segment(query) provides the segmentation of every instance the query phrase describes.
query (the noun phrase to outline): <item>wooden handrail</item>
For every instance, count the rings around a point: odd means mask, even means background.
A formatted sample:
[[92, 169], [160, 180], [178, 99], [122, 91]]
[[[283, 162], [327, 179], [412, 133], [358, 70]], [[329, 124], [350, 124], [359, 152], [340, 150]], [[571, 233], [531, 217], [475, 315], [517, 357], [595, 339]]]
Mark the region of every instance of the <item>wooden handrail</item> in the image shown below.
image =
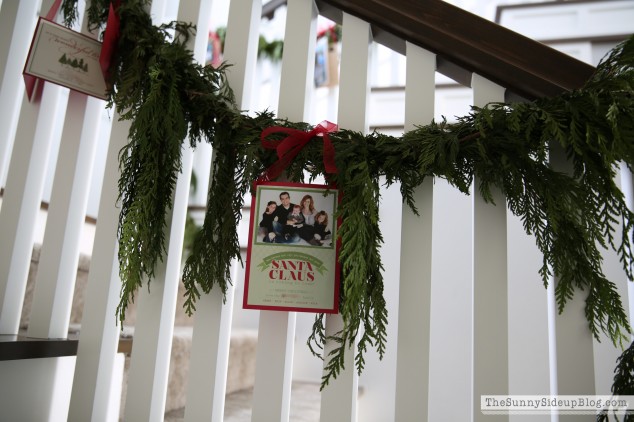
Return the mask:
[[470, 86], [472, 72], [476, 73], [506, 88], [512, 98], [514, 94], [530, 100], [538, 98], [557, 95], [563, 92], [579, 88], [586, 82], [594, 71], [594, 67], [522, 35], [440, 0], [316, 0], [321, 15], [341, 24], [343, 11], [370, 23], [374, 40], [404, 54], [406, 41], [437, 54], [437, 70], [465, 86]]

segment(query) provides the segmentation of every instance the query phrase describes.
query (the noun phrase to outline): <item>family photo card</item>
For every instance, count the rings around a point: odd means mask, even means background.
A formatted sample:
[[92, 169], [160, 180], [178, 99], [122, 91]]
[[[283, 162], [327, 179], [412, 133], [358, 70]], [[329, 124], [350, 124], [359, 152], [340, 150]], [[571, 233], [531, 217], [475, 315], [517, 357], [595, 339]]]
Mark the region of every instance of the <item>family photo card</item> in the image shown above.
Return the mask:
[[339, 278], [337, 230], [337, 222], [334, 217], [339, 199], [339, 192], [334, 188], [324, 185], [272, 182], [261, 182], [256, 185], [252, 203], [243, 305], [247, 309], [257, 309], [325, 313], [336, 313], [338, 308], [338, 288]]

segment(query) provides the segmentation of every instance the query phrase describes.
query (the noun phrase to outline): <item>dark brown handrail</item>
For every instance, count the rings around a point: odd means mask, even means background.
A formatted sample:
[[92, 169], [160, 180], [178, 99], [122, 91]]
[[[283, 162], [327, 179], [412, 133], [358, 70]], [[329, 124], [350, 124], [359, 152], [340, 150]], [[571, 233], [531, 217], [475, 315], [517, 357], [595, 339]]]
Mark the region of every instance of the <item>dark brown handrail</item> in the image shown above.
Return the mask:
[[594, 71], [594, 67], [529, 38], [440, 0], [317, 0], [321, 14], [341, 24], [342, 11], [370, 23], [374, 39], [404, 54], [406, 41], [419, 46], [436, 54], [438, 71], [465, 85], [470, 86], [470, 75], [474, 72], [506, 88], [511, 93], [530, 100], [538, 98], [557, 95], [563, 92], [579, 88], [585, 83]]

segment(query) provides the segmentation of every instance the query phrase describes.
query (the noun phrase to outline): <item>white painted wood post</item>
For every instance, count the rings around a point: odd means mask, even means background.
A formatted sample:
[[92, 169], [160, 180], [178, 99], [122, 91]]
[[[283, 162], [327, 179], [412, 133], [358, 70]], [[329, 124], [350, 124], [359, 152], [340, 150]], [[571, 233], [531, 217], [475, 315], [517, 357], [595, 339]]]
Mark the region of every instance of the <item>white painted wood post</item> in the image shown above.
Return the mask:
[[[594, 339], [593, 344], [595, 376], [595, 394], [600, 395], [611, 395], [611, 389], [614, 379], [614, 370], [616, 366], [616, 361], [623, 351], [620, 347], [614, 345], [610, 338], [606, 334], [601, 334], [601, 343]], [[631, 315], [629, 307], [629, 300], [628, 287], [630, 284], [624, 271], [622, 263], [619, 260], [619, 255], [610, 248], [610, 250], [600, 249], [604, 260], [602, 264], [602, 268], [606, 278], [616, 284], [622, 303], [631, 324]], [[615, 182], [620, 189], [625, 192], [628, 185], [627, 179], [631, 177], [631, 173], [623, 163], [620, 168], [615, 177]], [[622, 223], [616, 224], [615, 238], [615, 242], [618, 248], [620, 238]], [[623, 347], [627, 348], [630, 344], [626, 341]]]
[[24, 0], [20, 1], [6, 1], [0, 8], [0, 56], [4, 60], [0, 67], [0, 112], [0, 186], [4, 185], [8, 162], [10, 156], [16, 129], [18, 113], [24, 92], [24, 86], [22, 82], [22, 73], [35, 27], [39, 7], [42, 0]]
[[367, 422], [382, 422], [394, 420], [396, 406], [394, 393], [397, 385], [397, 354], [400, 267], [401, 261], [401, 242], [402, 214], [407, 205], [403, 204], [400, 183], [395, 183], [389, 186], [385, 186], [386, 179], [382, 176], [379, 180], [380, 185], [379, 218], [383, 242], [380, 246], [379, 251], [383, 268], [381, 272], [384, 284], [383, 295], [389, 319], [386, 329], [387, 335], [387, 346], [382, 359], [375, 347], [370, 346], [364, 355], [365, 361], [365, 367], [358, 381], [357, 420]]
[[[481, 412], [481, 395], [508, 394], [508, 307], [506, 201], [500, 190], [494, 187], [490, 190], [496, 205], [486, 203], [479, 192], [479, 180], [475, 177], [473, 186], [474, 216], [473, 249], [474, 259], [474, 305], [473, 313], [474, 334], [473, 403], [474, 421], [483, 421], [490, 417]], [[484, 107], [488, 102], [504, 102], [504, 89], [480, 76], [473, 73], [472, 82], [474, 105]], [[508, 420], [508, 415], [499, 418]]]
[[429, 421], [443, 420], [460, 421], [470, 421], [473, 413], [472, 398], [472, 341], [473, 281], [472, 277], [473, 247], [471, 238], [473, 229], [472, 198], [462, 193], [442, 179], [436, 179], [434, 185], [432, 241], [432, 265], [430, 351], [429, 385], [434, 387], [429, 390]]
[[[75, 374], [73, 383], [69, 413], [69, 421], [77, 421], [98, 420], [108, 413], [111, 400], [119, 400], [119, 397], [111, 397], [116, 355], [120, 328], [117, 324], [116, 309], [119, 302], [121, 285], [119, 273], [117, 231], [119, 218], [118, 197], [119, 161], [119, 151], [127, 144], [130, 124], [119, 120], [120, 116], [116, 111], [113, 117], [113, 126], [111, 131], [99, 208], [99, 218], [96, 229], [91, 264], [87, 286], [81, 333], [79, 341]], [[164, 0], [153, 2], [150, 14], [161, 19], [164, 9]]]
[[[35, 232], [36, 220], [39, 210], [50, 149], [58, 120], [63, 119], [68, 90], [46, 82], [40, 99], [29, 102], [27, 96], [23, 98], [16, 135], [0, 216], [0, 236], [3, 240], [0, 250], [0, 334], [17, 334], [25, 292]], [[42, 4], [43, 10], [48, 10], [54, 1], [47, 0]]]
[[251, 0], [248, 6], [239, 2], [232, 2], [230, 6], [225, 44], [224, 60], [232, 65], [227, 70], [227, 79], [234, 92], [238, 106], [243, 109], [249, 106], [254, 92], [255, 71], [257, 60], [259, 35], [259, 31], [262, 9], [262, 0]]
[[224, 410], [226, 386], [233, 298], [234, 288], [228, 289], [225, 304], [219, 288], [214, 288], [209, 294], [201, 296], [197, 303], [197, 309], [195, 317], [187, 392], [187, 401], [185, 409], [185, 422], [195, 422], [203, 420], [215, 422], [222, 422], [224, 415]]
[[185, 145], [182, 157], [182, 172], [178, 179], [173, 199], [174, 207], [166, 216], [167, 226], [165, 240], [167, 247], [167, 253], [163, 261], [157, 264], [155, 278], [150, 281], [150, 285], [140, 289], [139, 294], [133, 346], [130, 365], [125, 411], [125, 420], [137, 420], [160, 421], [164, 417], [174, 323], [178, 286], [180, 274], [183, 239], [193, 155], [188, 145]]
[[[351, 15], [344, 13], [342, 23], [342, 40], [340, 70], [340, 83], [338, 113], [338, 123], [340, 127], [365, 133], [368, 131], [367, 113], [369, 97], [369, 70], [372, 36], [369, 24]], [[328, 386], [322, 391], [321, 399], [320, 416], [321, 421], [357, 421], [358, 377], [354, 361], [356, 350], [356, 343], [352, 348], [347, 350], [345, 356], [346, 366], [335, 379], [331, 379]], [[344, 324], [341, 316], [337, 314], [326, 316], [326, 336], [332, 335], [341, 330]], [[326, 342], [324, 349], [324, 357], [328, 355], [336, 345], [332, 342]]]
[[[70, 91], [56, 168], [46, 226], [34, 289], [32, 310], [27, 335], [31, 337], [48, 338], [67, 338], [79, 255], [80, 239], [84, 222], [95, 154], [104, 102], [75, 91]], [[51, 368], [42, 372], [37, 381], [40, 393], [40, 404], [47, 414], [46, 420], [67, 419], [69, 408], [72, 376], [75, 366], [74, 356], [69, 367], [66, 358], [47, 359], [43, 364]], [[87, 26], [87, 18], [85, 14], [81, 32], [90, 36]]]
[[[256, 367], [252, 418], [252, 422], [265, 422], [274, 420], [289, 421], [291, 382], [293, 363], [296, 316], [295, 312], [260, 311], [256, 357]], [[314, 55], [315, 51], [317, 10], [313, 0], [288, 0], [282, 64], [278, 112], [278, 116], [293, 121], [305, 121], [310, 114], [310, 103], [314, 82]]]
[[[401, 261], [398, 312], [397, 362], [395, 408], [395, 422], [407, 422], [413, 419], [426, 420], [428, 415], [430, 334], [432, 270], [433, 181], [431, 177], [415, 190], [414, 199], [420, 216], [415, 215], [407, 206], [403, 205], [401, 237]], [[436, 55], [407, 42], [406, 46], [405, 131], [411, 131], [417, 125], [430, 123], [434, 116]]]
[[[132, 353], [130, 365], [125, 411], [125, 419], [132, 420], [162, 421], [164, 416], [177, 296], [180, 277], [184, 230], [188, 203], [193, 156], [189, 143], [185, 139], [182, 149], [181, 172], [178, 177], [172, 200], [173, 205], [166, 217], [166, 229], [165, 243], [167, 247], [166, 256], [157, 265], [155, 278], [147, 281], [150, 286], [139, 291], [139, 300]], [[187, 47], [194, 52], [194, 59], [200, 63], [204, 61], [208, 36], [208, 26], [211, 4], [210, 0], [179, 2], [178, 21], [195, 22], [197, 26], [196, 38], [191, 38]], [[153, 12], [154, 20], [162, 20], [161, 16]], [[153, 6], [160, 7], [159, 2], [154, 2]]]
[[[521, 219], [507, 210], [508, 281], [509, 345], [509, 394], [522, 395], [551, 394], [550, 376], [551, 366], [549, 355], [550, 351], [548, 290], [544, 286], [539, 273], [543, 257], [536, 245], [535, 236], [526, 234]], [[551, 420], [551, 414], [530, 415], [532, 421], [546, 422]], [[510, 415], [510, 421], [523, 422], [528, 418], [524, 415]]]
[[[198, 302], [194, 324], [189, 376], [187, 390], [187, 403], [185, 411], [185, 420], [192, 422], [207, 420], [222, 422], [224, 415], [224, 409], [229, 352], [235, 285], [228, 285], [225, 299], [219, 288], [212, 289], [210, 293], [201, 297]], [[232, 2], [230, 6], [224, 55], [224, 60], [232, 64], [227, 73], [228, 82], [234, 91], [238, 107], [242, 109], [247, 108], [250, 103], [250, 98], [257, 54], [258, 30], [262, 7], [261, 0], [253, 0], [247, 5], [241, 2]]]
[[[556, 373], [557, 389], [551, 393], [562, 395], [595, 395], [595, 384], [593, 338], [587, 324], [584, 312], [586, 293], [577, 289], [573, 298], [568, 300], [563, 313], [555, 315], [553, 328], [556, 336]], [[571, 172], [571, 167], [562, 148], [558, 144], [552, 146], [550, 152], [550, 163], [556, 171]], [[595, 421], [594, 415], [559, 415], [559, 421]], [[556, 286], [558, 282], [556, 277], [551, 283]]]
[[[67, 337], [79, 255], [81, 236], [85, 218], [93, 165], [105, 103], [104, 101], [76, 91], [70, 91], [53, 184], [46, 225], [34, 290], [32, 312], [29, 322], [28, 335], [32, 337], [47, 338], [63, 338]], [[81, 32], [89, 36], [87, 18], [84, 14]]]
[[91, 261], [86, 289], [82, 325], [79, 340], [75, 373], [73, 382], [68, 420], [74, 422], [97, 421], [108, 412], [110, 400], [120, 400], [120, 396], [112, 399], [111, 395], [120, 327], [117, 324], [116, 310], [119, 300], [121, 285], [119, 274], [117, 233], [119, 214], [118, 202], [119, 151], [126, 145], [130, 127], [129, 121], [119, 121], [120, 115], [116, 111], [113, 115], [113, 122], [107, 154]]

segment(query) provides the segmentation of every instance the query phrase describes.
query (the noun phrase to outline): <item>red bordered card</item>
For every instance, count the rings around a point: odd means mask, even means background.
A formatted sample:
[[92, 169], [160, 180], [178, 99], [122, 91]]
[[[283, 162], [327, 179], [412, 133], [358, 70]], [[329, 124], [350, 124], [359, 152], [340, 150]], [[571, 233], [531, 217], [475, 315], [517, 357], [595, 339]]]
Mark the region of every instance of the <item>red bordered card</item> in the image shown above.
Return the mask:
[[252, 202], [243, 304], [244, 309], [253, 309], [308, 312], [321, 313], [338, 313], [339, 275], [337, 231], [338, 225], [334, 218], [339, 201], [339, 190], [325, 185], [272, 182], [261, 182], [256, 184]]

